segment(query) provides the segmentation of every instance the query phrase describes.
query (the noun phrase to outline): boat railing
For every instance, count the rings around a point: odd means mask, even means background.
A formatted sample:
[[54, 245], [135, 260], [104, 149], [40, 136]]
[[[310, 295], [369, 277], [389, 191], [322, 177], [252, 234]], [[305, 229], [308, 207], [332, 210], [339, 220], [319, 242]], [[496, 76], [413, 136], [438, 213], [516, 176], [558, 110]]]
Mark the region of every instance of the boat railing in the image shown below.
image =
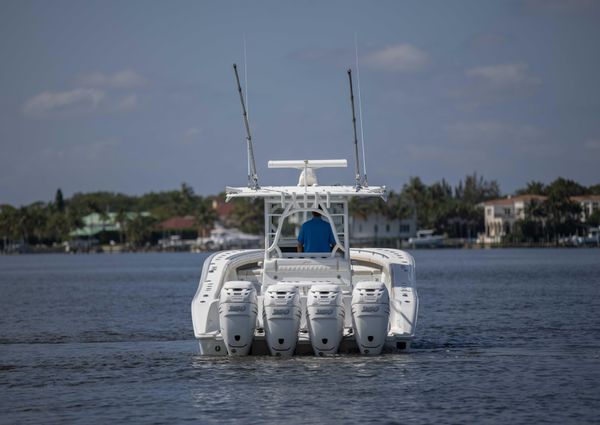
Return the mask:
[[302, 206], [297, 203], [290, 202], [281, 214], [269, 214], [268, 207], [265, 211], [266, 221], [268, 222], [271, 216], [278, 218], [277, 228], [275, 233], [267, 234], [267, 240], [271, 239], [270, 244], [265, 250], [265, 259], [274, 258], [283, 258], [284, 254], [279, 246], [279, 242], [281, 238], [284, 223], [287, 218], [297, 213], [304, 212], [315, 212], [324, 216], [332, 227], [332, 232], [336, 243], [329, 255], [331, 257], [335, 257], [338, 252], [345, 255], [346, 249], [344, 244], [347, 239], [346, 226], [347, 228], [346, 212], [344, 211], [344, 219], [342, 235], [344, 236], [344, 242], [341, 241], [336, 225], [332, 216], [327, 209], [325, 204], [318, 202], [318, 208], [307, 206]]

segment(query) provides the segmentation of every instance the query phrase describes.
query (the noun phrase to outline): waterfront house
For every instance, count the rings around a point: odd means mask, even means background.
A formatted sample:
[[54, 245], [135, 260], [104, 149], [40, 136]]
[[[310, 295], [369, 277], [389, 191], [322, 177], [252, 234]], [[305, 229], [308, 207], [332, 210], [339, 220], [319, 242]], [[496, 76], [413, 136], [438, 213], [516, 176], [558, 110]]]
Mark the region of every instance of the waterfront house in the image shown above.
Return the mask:
[[528, 207], [536, 203], [540, 203], [547, 199], [547, 197], [539, 195], [526, 194], [522, 195], [487, 201], [482, 204], [484, 208], [485, 233], [479, 237], [480, 242], [487, 243], [500, 243], [504, 237], [512, 232], [514, 225], [517, 220], [526, 220], [528, 212]]
[[570, 198], [571, 201], [576, 203], [580, 205], [581, 211], [580, 220], [582, 223], [586, 223], [588, 218], [595, 212], [600, 210], [600, 195], [586, 195], [582, 196], [574, 196]]
[[[499, 199], [491, 200], [483, 203], [485, 218], [485, 233], [479, 237], [479, 241], [486, 244], [493, 243], [501, 243], [502, 239], [512, 233], [515, 222], [531, 218], [529, 210], [536, 203], [543, 203], [548, 197], [540, 195], [525, 194]], [[576, 218], [584, 225], [593, 213], [600, 210], [600, 195], [585, 195], [583, 196], [573, 196], [569, 198], [570, 201], [579, 205], [581, 209], [580, 216]], [[543, 223], [546, 217], [537, 217]]]
[[399, 243], [415, 236], [417, 231], [417, 223], [416, 216], [401, 219], [397, 218], [389, 218], [384, 214], [372, 212], [365, 216], [354, 214], [349, 218], [350, 236], [350, 242], [357, 245], [368, 244], [396, 246]]

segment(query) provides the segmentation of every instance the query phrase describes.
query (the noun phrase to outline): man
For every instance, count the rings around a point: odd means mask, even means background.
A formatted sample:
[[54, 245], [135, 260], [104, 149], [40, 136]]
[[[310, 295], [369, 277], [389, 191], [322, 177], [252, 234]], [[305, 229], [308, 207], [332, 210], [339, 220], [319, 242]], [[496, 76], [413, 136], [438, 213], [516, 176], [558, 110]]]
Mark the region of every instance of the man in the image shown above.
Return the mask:
[[298, 252], [330, 252], [336, 243], [330, 224], [326, 221], [322, 220], [321, 215], [317, 212], [312, 212], [313, 218], [302, 225], [298, 238], [298, 243], [297, 248]]

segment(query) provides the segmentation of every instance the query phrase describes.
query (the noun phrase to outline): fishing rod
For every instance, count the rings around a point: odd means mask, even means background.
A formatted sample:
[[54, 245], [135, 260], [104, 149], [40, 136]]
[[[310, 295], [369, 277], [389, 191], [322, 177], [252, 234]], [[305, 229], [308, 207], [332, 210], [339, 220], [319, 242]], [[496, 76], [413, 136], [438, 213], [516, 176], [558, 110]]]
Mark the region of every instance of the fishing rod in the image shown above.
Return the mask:
[[259, 189], [258, 178], [253, 150], [252, 139], [248, 120], [248, 116], [240, 81], [236, 64], [234, 62], [233, 66], [242, 108], [243, 116], [246, 132], [246, 136], [248, 156], [248, 186], [253, 189]]
[[359, 158], [358, 147], [357, 133], [356, 122], [355, 107], [354, 98], [351, 69], [348, 69], [347, 73], [348, 73], [350, 92], [350, 97], [352, 109], [352, 117], [354, 137], [355, 164], [355, 177], [356, 183], [355, 187], [358, 191], [361, 187], [361, 179]]

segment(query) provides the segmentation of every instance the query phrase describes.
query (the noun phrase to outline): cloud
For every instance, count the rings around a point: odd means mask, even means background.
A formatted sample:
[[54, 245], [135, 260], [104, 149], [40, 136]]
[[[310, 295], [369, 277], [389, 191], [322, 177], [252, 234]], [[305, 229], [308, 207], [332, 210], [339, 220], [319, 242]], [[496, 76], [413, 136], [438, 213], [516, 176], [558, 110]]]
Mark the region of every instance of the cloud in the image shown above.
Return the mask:
[[33, 97], [26, 102], [23, 108], [25, 114], [34, 116], [43, 115], [49, 113], [83, 108], [87, 109], [92, 108], [96, 108], [101, 101], [106, 97], [103, 91], [95, 89], [87, 89], [79, 88], [73, 90], [58, 92], [44, 92]]
[[135, 71], [129, 69], [116, 72], [112, 74], [95, 73], [89, 74], [81, 78], [82, 85], [89, 87], [118, 88], [139, 88], [144, 86], [148, 83], [147, 79]]
[[198, 141], [198, 140], [202, 134], [203, 135], [204, 131], [203, 130], [196, 127], [192, 127], [187, 130], [184, 134], [183, 139], [183, 143], [186, 144], [193, 144]]
[[600, 152], [600, 139], [589, 139], [584, 142], [584, 146], [586, 149], [593, 150], [599, 150]]
[[131, 94], [133, 95], [129, 95], [122, 98], [116, 102], [115, 109], [119, 111], [123, 111], [135, 109], [138, 105], [138, 98], [136, 94]]
[[402, 43], [377, 50], [367, 55], [365, 64], [373, 68], [387, 71], [406, 72], [411, 72], [419, 70], [426, 66], [430, 60], [429, 55], [425, 52], [416, 47], [406, 43]]
[[467, 76], [479, 79], [495, 87], [510, 87], [526, 85], [537, 85], [541, 83], [541, 79], [529, 75], [527, 65], [514, 63], [512, 64], [504, 64], [471, 68], [465, 72]]

